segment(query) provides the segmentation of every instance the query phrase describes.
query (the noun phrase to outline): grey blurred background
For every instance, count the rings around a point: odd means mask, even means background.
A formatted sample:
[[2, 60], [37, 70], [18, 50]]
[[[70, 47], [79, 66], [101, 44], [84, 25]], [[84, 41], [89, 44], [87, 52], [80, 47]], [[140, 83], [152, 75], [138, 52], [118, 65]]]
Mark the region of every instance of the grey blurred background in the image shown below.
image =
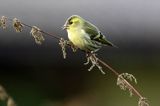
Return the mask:
[[[21, 20], [21, 21], [30, 25], [35, 25], [47, 32], [67, 38], [67, 34], [61, 28], [69, 16], [76, 14], [81, 16], [97, 26], [106, 36], [109, 40], [120, 48], [103, 47], [98, 53], [101, 58], [115, 68], [120, 73], [125, 72], [132, 73], [138, 79], [138, 85], [134, 85], [141, 93], [149, 99], [151, 106], [159, 106], [160, 104], [159, 100], [160, 96], [159, 90], [160, 86], [159, 82], [160, 80], [160, 60], [160, 13], [159, 15], [160, 7], [160, 0], [33, 0], [0, 0], [0, 16], [6, 16], [12, 18], [16, 17]], [[22, 33], [16, 33], [13, 29], [11, 23], [8, 23], [8, 28], [5, 30], [0, 29], [0, 84], [4, 85], [8, 92], [15, 100], [19, 106], [99, 106], [137, 106], [138, 98], [134, 97], [130, 98], [128, 92], [121, 91], [117, 85], [116, 87], [116, 77], [108, 70], [104, 70], [108, 73], [104, 76], [95, 68], [91, 73], [86, 70], [90, 67], [82, 64], [86, 61], [83, 52], [72, 53], [70, 49], [67, 50], [68, 55], [66, 61], [62, 57], [61, 49], [58, 44], [58, 41], [48, 36], [45, 37], [46, 39], [43, 45], [39, 46], [35, 44], [34, 40], [29, 33], [30, 29], [25, 27]], [[2, 102], [0, 105], [4, 105]]]

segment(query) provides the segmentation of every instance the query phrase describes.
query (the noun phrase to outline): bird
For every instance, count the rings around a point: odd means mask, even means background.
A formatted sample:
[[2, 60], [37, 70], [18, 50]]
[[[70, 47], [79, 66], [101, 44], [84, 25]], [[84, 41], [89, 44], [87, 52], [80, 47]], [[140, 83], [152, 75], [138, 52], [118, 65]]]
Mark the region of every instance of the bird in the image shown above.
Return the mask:
[[63, 27], [63, 29], [67, 30], [69, 42], [70, 41], [75, 47], [87, 52], [93, 52], [93, 53], [98, 51], [101, 47], [107, 45], [112, 47], [116, 47], [115, 45], [108, 40], [106, 38], [100, 31], [97, 27], [88, 21], [81, 17], [77, 15], [73, 15], [69, 17], [66, 21]]

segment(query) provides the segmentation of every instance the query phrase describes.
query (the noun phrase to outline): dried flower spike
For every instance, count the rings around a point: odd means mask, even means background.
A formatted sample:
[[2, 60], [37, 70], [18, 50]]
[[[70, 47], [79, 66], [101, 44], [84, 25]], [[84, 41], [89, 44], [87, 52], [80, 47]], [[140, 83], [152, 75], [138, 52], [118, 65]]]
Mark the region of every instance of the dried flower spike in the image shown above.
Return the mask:
[[36, 43], [40, 45], [40, 43], [41, 45], [44, 40], [45, 40], [40, 29], [38, 27], [34, 26], [33, 26], [30, 32], [33, 37], [34, 38]]
[[86, 65], [88, 65], [91, 61], [91, 65], [92, 64], [88, 70], [89, 71], [90, 71], [95, 67], [96, 67], [100, 70], [102, 74], [106, 74], [105, 73], [102, 68], [99, 64], [98, 62], [98, 58], [96, 57], [94, 53], [89, 53], [91, 54], [87, 54], [86, 58], [87, 56], [87, 62], [83, 64]]
[[13, 26], [16, 32], [22, 32], [22, 28], [25, 26], [16, 18], [14, 18], [13, 21]]
[[138, 106], [149, 106], [148, 100], [146, 98], [142, 97], [139, 99]]
[[66, 54], [67, 56], [66, 49], [67, 41], [62, 38], [59, 40], [59, 45], [61, 46], [63, 55], [63, 58], [66, 59]]
[[119, 75], [117, 79], [117, 84], [120, 88], [120, 89], [124, 90], [124, 91], [128, 89], [128, 90], [130, 94], [131, 97], [133, 94], [133, 90], [132, 92], [133, 89], [125, 82], [125, 78], [130, 80], [131, 81], [135, 80], [134, 81], [137, 85], [137, 81], [135, 77], [131, 74], [125, 73], [123, 73]]
[[7, 25], [6, 26], [7, 18], [8, 17], [2, 16], [0, 20], [0, 27], [3, 27], [1, 28], [6, 29]]

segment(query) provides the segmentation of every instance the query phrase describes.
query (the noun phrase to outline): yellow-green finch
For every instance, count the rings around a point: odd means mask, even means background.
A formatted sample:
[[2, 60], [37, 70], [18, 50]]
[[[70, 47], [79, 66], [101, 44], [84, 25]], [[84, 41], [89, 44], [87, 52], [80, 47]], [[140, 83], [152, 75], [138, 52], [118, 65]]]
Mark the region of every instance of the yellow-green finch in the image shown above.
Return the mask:
[[63, 27], [63, 28], [67, 30], [69, 40], [72, 42], [75, 47], [80, 48], [80, 49], [85, 51], [88, 52], [95, 52], [100, 49], [103, 45], [114, 46], [112, 43], [107, 40], [105, 36], [101, 33], [97, 27], [92, 24], [81, 17], [77, 15], [72, 15], [74, 16], [69, 17]]

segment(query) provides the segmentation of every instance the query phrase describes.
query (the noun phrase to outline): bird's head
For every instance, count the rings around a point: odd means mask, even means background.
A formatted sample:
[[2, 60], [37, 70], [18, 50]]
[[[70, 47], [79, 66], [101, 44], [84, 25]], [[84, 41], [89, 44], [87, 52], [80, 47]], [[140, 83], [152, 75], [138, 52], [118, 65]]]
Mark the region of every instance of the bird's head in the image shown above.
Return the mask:
[[63, 27], [63, 29], [71, 30], [74, 29], [78, 28], [83, 26], [84, 20], [84, 19], [77, 15], [72, 15], [72, 16], [68, 18]]

